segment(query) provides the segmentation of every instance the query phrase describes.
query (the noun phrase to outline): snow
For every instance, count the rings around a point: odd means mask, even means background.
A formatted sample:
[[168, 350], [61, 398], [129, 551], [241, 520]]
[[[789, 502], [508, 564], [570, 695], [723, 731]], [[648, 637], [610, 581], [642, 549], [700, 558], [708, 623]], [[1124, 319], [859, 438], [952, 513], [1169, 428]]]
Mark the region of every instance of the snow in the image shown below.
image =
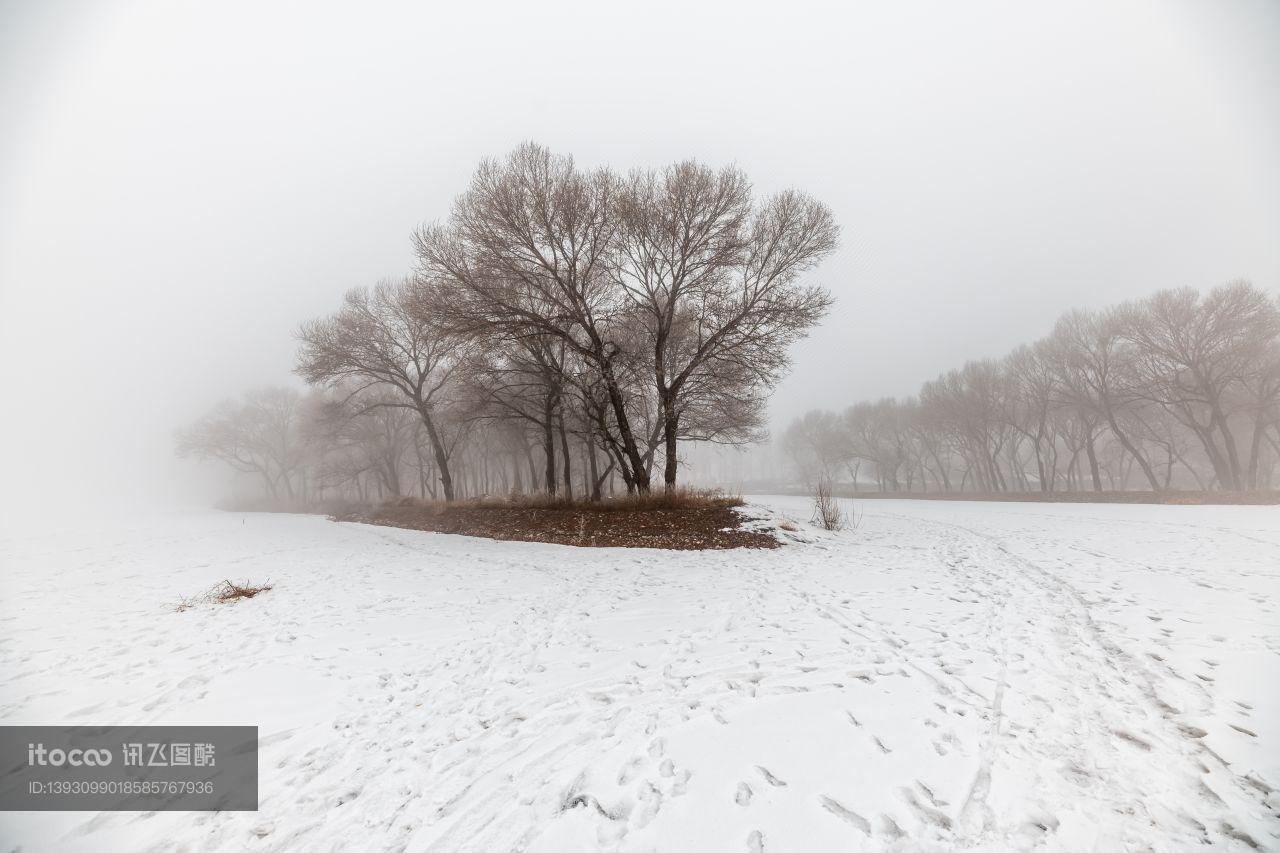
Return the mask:
[[[858, 850], [1180, 850], [1208, 842], [1229, 849], [1280, 849], [1280, 619], [1275, 604], [1280, 572], [1280, 512], [1276, 508], [864, 501], [857, 531], [815, 532], [803, 498], [753, 499], [757, 515], [798, 520], [803, 531], [779, 551], [665, 552], [503, 542], [326, 521], [318, 517], [187, 512], [53, 534], [10, 532], [0, 539], [0, 722], [7, 724], [232, 724], [261, 726], [261, 809], [256, 813], [7, 813], [0, 816], [0, 848], [31, 850], [793, 851]], [[224, 579], [270, 581], [275, 588], [252, 600], [175, 612], [173, 604]]]

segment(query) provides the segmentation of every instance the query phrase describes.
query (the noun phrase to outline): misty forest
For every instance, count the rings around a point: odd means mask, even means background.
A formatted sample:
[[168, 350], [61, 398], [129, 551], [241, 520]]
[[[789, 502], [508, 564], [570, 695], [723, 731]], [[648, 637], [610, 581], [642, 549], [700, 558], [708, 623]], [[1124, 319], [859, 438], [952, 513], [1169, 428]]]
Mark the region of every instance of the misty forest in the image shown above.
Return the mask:
[[1096, 311], [1077, 310], [1064, 314], [1049, 334], [997, 360], [971, 361], [923, 385], [916, 396], [859, 402], [839, 412], [815, 409], [791, 423], [781, 440], [801, 479], [830, 478], [885, 491], [1093, 491], [1135, 489], [1252, 490], [1274, 488], [1280, 456], [1280, 304], [1275, 296], [1240, 280], [1201, 292], [1191, 289], [1155, 291], [1149, 298]]
[[[757, 200], [743, 172], [686, 161], [655, 171], [579, 170], [570, 158], [531, 144], [481, 166], [447, 219], [412, 235], [419, 268], [402, 279], [354, 288], [334, 313], [302, 324], [297, 372], [313, 390], [266, 386], [226, 402], [178, 435], [179, 453], [221, 461], [258, 479], [266, 498], [294, 503], [541, 493], [598, 500], [620, 488], [641, 493], [679, 483], [681, 441], [746, 447], [764, 442], [768, 394], [788, 365], [789, 345], [822, 319], [833, 297], [826, 289], [798, 281], [836, 247], [839, 229], [825, 205], [798, 191]], [[798, 488], [822, 481], [881, 492], [1254, 490], [1274, 486], [1280, 460], [1280, 298], [1238, 280], [1205, 290], [1161, 290], [1135, 303], [1065, 313], [1049, 334], [997, 360], [971, 361], [926, 383], [915, 396], [857, 402], [843, 409], [809, 411], [789, 425], [778, 441], [788, 465], [772, 486]]]
[[1280, 50], [1280, 4], [1270, 0], [1143, 0], [584, 4], [576, 0], [447, 4], [77, 2], [0, 3], [0, 447], [0, 851], [233, 853], [1151, 853], [1280, 851]]

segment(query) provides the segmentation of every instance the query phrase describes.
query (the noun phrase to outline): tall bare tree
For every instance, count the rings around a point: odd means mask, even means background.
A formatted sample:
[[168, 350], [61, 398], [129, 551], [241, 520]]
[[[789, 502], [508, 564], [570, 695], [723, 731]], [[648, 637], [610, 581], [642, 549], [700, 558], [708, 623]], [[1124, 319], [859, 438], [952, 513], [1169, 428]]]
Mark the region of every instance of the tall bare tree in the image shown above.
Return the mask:
[[[454, 373], [466, 353], [467, 340], [435, 319], [434, 313], [422, 307], [431, 301], [423, 283], [413, 278], [396, 283], [384, 281], [371, 289], [361, 287], [347, 292], [342, 308], [332, 315], [305, 323], [296, 334], [301, 343], [296, 371], [311, 384], [347, 386], [353, 398], [372, 388], [377, 393], [363, 402], [368, 407], [398, 406], [411, 409], [419, 415], [429, 438], [445, 500], [456, 497], [450, 467], [450, 441], [442, 432], [441, 407], [446, 403]], [[389, 389], [395, 396], [380, 393]]]
[[[739, 441], [760, 420], [764, 396], [788, 364], [788, 347], [824, 316], [832, 299], [822, 287], [800, 285], [798, 279], [835, 249], [839, 231], [828, 208], [799, 192], [782, 193], [754, 208], [750, 183], [740, 170], [730, 167], [718, 171], [688, 160], [659, 171], [636, 171], [617, 194], [619, 254], [612, 267], [619, 283], [635, 305], [647, 337], [662, 430], [665, 461], [664, 482], [671, 489], [677, 480], [677, 447], [683, 420], [692, 435], [710, 441], [723, 433]], [[715, 417], [698, 424], [699, 403], [719, 401], [710, 408]], [[723, 405], [730, 400], [754, 403], [756, 407]]]
[[559, 340], [596, 370], [608, 396], [622, 454], [631, 481], [643, 491], [648, 489], [649, 477], [640, 442], [633, 429], [620, 374], [624, 353], [615, 336], [625, 326], [628, 303], [609, 276], [610, 254], [615, 238], [616, 220], [614, 200], [619, 180], [607, 170], [580, 172], [569, 157], [557, 156], [539, 146], [526, 144], [501, 161], [485, 161], [474, 176], [470, 188], [456, 201], [450, 223], [423, 227], [414, 234], [422, 275], [452, 288], [448, 305], [452, 319], [468, 327], [482, 324], [509, 336], [545, 335]]

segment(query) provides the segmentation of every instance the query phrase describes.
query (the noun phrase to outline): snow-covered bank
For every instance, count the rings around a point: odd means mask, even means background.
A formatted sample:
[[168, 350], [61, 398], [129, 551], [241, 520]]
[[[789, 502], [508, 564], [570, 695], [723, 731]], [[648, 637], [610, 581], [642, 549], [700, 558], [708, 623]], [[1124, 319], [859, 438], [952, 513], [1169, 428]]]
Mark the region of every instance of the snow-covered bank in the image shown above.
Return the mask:
[[[3, 849], [372, 850], [867, 850], [905, 848], [1183, 849], [1206, 840], [1228, 847], [1280, 847], [1276, 786], [1280, 785], [1280, 511], [1272, 508], [866, 501], [862, 528], [773, 551], [661, 552], [502, 542], [331, 522], [315, 517], [196, 513], [155, 518], [88, 534], [16, 536], [0, 542], [0, 723], [225, 723], [261, 726], [261, 810], [255, 814], [0, 814]], [[275, 589], [253, 600], [174, 613], [171, 604], [226, 577], [272, 582]], [[802, 498], [767, 499], [775, 511], [808, 518]]]

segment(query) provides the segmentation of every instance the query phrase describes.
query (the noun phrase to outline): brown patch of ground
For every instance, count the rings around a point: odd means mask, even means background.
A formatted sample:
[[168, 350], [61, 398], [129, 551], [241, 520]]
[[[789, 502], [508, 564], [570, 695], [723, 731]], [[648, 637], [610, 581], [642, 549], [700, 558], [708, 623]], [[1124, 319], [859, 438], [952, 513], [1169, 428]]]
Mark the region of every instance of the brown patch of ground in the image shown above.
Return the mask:
[[742, 529], [742, 517], [731, 508], [741, 501], [724, 499], [699, 505], [673, 507], [625, 501], [605, 501], [598, 504], [561, 504], [483, 503], [386, 505], [351, 509], [334, 515], [333, 519], [502, 540], [545, 542], [588, 547], [636, 547], [687, 550], [778, 547], [777, 539], [768, 534]]

